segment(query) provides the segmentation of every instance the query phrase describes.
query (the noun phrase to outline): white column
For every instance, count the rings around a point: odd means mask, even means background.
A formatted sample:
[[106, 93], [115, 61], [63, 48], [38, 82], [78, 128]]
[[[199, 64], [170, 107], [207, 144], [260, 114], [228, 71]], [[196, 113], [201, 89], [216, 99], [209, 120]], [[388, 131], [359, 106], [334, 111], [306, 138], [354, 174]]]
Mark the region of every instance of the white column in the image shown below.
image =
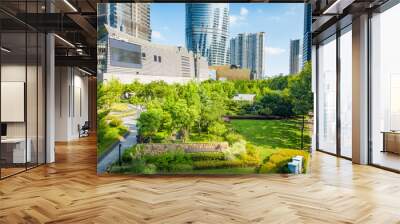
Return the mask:
[[352, 104], [352, 159], [354, 163], [361, 164], [368, 164], [368, 15], [362, 15], [361, 16], [353, 19], [352, 30], [352, 71], [352, 93], [353, 97]]
[[46, 45], [47, 50], [46, 55], [46, 61], [47, 65], [46, 70], [46, 87], [47, 85], [46, 94], [46, 116], [47, 114], [46, 121], [46, 141], [47, 145], [46, 150], [46, 163], [51, 163], [55, 161], [55, 146], [54, 142], [55, 130], [55, 49], [54, 34], [47, 34], [46, 39]]
[[312, 139], [312, 143], [311, 148], [312, 152], [315, 152], [316, 150], [316, 144], [317, 138], [316, 140], [317, 132], [317, 107], [317, 72], [316, 67], [317, 69], [316, 60], [316, 47], [314, 44], [312, 47], [312, 58], [311, 62], [312, 70], [312, 90], [314, 98], [313, 115], [314, 115], [313, 128]]

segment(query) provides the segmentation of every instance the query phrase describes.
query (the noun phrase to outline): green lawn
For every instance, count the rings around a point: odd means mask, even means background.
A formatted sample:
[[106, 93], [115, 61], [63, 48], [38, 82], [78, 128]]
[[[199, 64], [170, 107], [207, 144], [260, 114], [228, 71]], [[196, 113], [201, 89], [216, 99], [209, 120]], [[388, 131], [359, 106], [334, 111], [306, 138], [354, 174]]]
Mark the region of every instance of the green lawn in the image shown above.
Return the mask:
[[[296, 149], [300, 149], [301, 143], [301, 120], [297, 119], [290, 119], [286, 120], [231, 120], [231, 126], [234, 130], [240, 134], [250, 143], [256, 146], [259, 146], [271, 151], [271, 152], [281, 148]], [[304, 133], [304, 149], [309, 148], [311, 143], [310, 131], [307, 128]]]

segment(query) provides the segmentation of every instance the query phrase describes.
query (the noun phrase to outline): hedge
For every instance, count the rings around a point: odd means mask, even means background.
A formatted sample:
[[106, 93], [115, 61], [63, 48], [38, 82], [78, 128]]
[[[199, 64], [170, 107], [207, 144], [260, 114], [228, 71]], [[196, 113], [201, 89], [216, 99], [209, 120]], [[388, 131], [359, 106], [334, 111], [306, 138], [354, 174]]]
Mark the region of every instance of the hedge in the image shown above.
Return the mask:
[[193, 162], [193, 168], [196, 169], [208, 169], [223, 168], [227, 168], [246, 167], [254, 167], [258, 165], [258, 163], [249, 161], [233, 160], [222, 160], [224, 161], [216, 160], [206, 160], [204, 161], [199, 161]]
[[225, 160], [225, 154], [222, 152], [195, 152], [191, 153], [188, 153], [188, 154], [192, 160], [192, 161], [196, 161], [213, 160]]
[[298, 156], [303, 156], [303, 168], [302, 173], [306, 173], [307, 171], [309, 158], [309, 154], [307, 151], [301, 150], [297, 150], [286, 149], [279, 151], [269, 156], [261, 166], [259, 170], [260, 173], [287, 173], [289, 172], [287, 164], [291, 161], [293, 157]]

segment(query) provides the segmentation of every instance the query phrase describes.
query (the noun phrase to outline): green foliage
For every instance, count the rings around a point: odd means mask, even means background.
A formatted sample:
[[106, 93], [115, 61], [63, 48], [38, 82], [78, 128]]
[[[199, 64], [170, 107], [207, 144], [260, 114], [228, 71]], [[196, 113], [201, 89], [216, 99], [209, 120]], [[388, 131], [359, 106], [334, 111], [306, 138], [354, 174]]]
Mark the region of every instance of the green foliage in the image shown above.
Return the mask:
[[260, 167], [259, 172], [262, 173], [287, 173], [288, 171], [287, 164], [291, 161], [293, 157], [298, 156], [303, 156], [303, 168], [302, 172], [305, 173], [307, 172], [308, 163], [309, 157], [309, 153], [306, 151], [302, 150], [298, 150], [284, 149], [272, 154], [266, 159], [264, 164]]
[[225, 160], [225, 154], [222, 152], [194, 152], [192, 153], [188, 153], [192, 161], [210, 160]]
[[175, 163], [170, 166], [170, 170], [168, 171], [175, 172], [191, 172], [193, 170], [193, 166], [190, 164], [181, 164]]
[[226, 132], [227, 130], [226, 126], [222, 123], [218, 122], [215, 122], [211, 124], [208, 128], [209, 133], [219, 136], [223, 136]]
[[152, 139], [152, 142], [157, 143], [163, 143], [167, 138], [168, 140], [169, 134], [169, 133], [164, 131], [160, 132], [157, 132]]
[[287, 88], [288, 84], [288, 80], [290, 76], [285, 76], [281, 75], [268, 79], [268, 87], [272, 90], [283, 90]]
[[312, 74], [311, 73], [311, 64], [308, 62], [304, 67], [304, 69], [297, 75], [293, 76], [289, 79], [288, 90], [293, 106], [293, 111], [298, 115], [305, 115], [312, 111], [313, 107], [313, 95], [311, 85]]
[[259, 165], [261, 163], [260, 150], [251, 144], [246, 144], [246, 153], [241, 153], [238, 158], [246, 164], [255, 164]]
[[238, 158], [239, 158], [240, 154], [246, 153], [246, 141], [242, 140], [237, 142], [236, 142], [231, 145], [228, 149], [224, 150], [225, 158], [228, 160], [234, 160]]
[[149, 138], [151, 143], [151, 141], [152, 137], [156, 134], [159, 129], [161, 125], [162, 117], [162, 110], [152, 109], [151, 110], [145, 111], [141, 113], [137, 123], [141, 135]]
[[157, 169], [156, 165], [152, 164], [146, 164], [143, 169], [142, 173], [145, 174], [155, 174], [157, 173]]
[[203, 161], [199, 161], [193, 162], [193, 168], [196, 169], [206, 169], [225, 168], [244, 167], [244, 163], [238, 160], [225, 160], [221, 161], [217, 160], [207, 160]]
[[263, 115], [274, 115], [286, 117], [292, 116], [294, 115], [292, 103], [290, 99], [289, 95], [287, 91], [273, 90], [267, 90], [269, 91], [265, 91], [263, 96], [262, 97], [255, 105], [256, 110], [258, 114]]
[[137, 144], [133, 146], [132, 146], [124, 151], [123, 155], [122, 156], [122, 161], [126, 163], [128, 163], [134, 159], [142, 159], [143, 155], [143, 148], [141, 144]]
[[180, 149], [176, 149], [178, 150], [171, 150], [161, 154], [152, 156], [148, 155], [145, 156], [146, 163], [150, 163], [155, 165], [159, 171], [173, 171], [176, 167], [177, 164], [187, 164], [191, 165], [192, 161], [189, 155], [182, 150]]
[[224, 135], [225, 139], [229, 144], [230, 145], [231, 145], [236, 142], [243, 140], [244, 140], [242, 135], [238, 134], [239, 133], [230, 132]]
[[182, 136], [182, 137], [185, 141], [188, 136], [189, 136], [191, 128], [195, 123], [199, 117], [199, 112], [194, 105], [188, 105], [186, 101], [182, 99], [179, 99], [175, 101], [170, 100], [166, 102], [166, 109], [169, 113], [171, 115], [172, 123], [172, 128], [179, 131]]
[[193, 162], [193, 168], [196, 169], [214, 169], [219, 168], [217, 169], [224, 168], [229, 168], [248, 167], [254, 167], [260, 165], [256, 162], [239, 160], [222, 160], [224, 161], [218, 160], [205, 160], [203, 161], [197, 161]]
[[99, 83], [97, 90], [97, 102], [98, 110], [105, 109], [110, 109], [112, 105], [112, 104], [121, 102], [121, 97], [123, 93], [123, 84], [121, 84], [118, 80], [114, 79], [111, 80], [106, 83], [100, 84]]
[[127, 133], [128, 129], [120, 122], [115, 121], [114, 120], [113, 125], [111, 125], [112, 121], [109, 122], [107, 119], [107, 114], [109, 113], [100, 113], [98, 119], [97, 141], [98, 144], [97, 151], [98, 156], [100, 156], [113, 144], [121, 139], [125, 133]]
[[118, 127], [122, 125], [122, 120], [117, 118], [113, 118], [109, 123], [110, 126], [113, 127]]

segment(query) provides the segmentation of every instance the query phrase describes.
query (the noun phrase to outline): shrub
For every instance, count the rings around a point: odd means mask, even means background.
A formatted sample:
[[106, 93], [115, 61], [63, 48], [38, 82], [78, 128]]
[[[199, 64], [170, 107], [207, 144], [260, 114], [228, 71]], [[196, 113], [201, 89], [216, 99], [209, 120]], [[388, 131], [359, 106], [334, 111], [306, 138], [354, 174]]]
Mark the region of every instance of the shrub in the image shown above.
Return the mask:
[[234, 133], [228, 133], [225, 135], [225, 139], [229, 144], [230, 145], [231, 145], [236, 142], [243, 140], [243, 138], [240, 134]]
[[246, 141], [242, 140], [241, 141], [235, 142], [232, 146], [225, 150], [224, 149], [225, 158], [228, 160], [235, 160], [241, 154], [246, 152]]
[[122, 161], [125, 163], [130, 163], [132, 161], [133, 157], [133, 151], [134, 147], [132, 147], [124, 151], [123, 155], [122, 156]]
[[118, 127], [122, 126], [122, 120], [117, 118], [113, 118], [109, 123], [110, 126], [113, 127]]
[[143, 173], [143, 171], [144, 171], [146, 167], [146, 163], [142, 160], [138, 159], [133, 159], [130, 164], [129, 169], [125, 170], [121, 170], [120, 172], [124, 172], [139, 173]]
[[192, 161], [212, 160], [225, 160], [225, 154], [222, 152], [194, 152], [192, 153], [188, 153]]
[[264, 164], [260, 167], [259, 172], [262, 173], [287, 173], [288, 169], [287, 164], [291, 161], [293, 157], [298, 156], [303, 156], [303, 168], [302, 173], [306, 173], [307, 171], [309, 157], [309, 153], [307, 151], [301, 150], [295, 150], [285, 149], [274, 153], [267, 158]]
[[108, 140], [108, 139], [116, 141], [121, 137], [119, 131], [119, 129], [112, 128], [108, 128], [106, 133], [104, 135], [104, 139]]
[[122, 137], [124, 135], [128, 132], [128, 128], [122, 125], [123, 126], [120, 126], [118, 127], [119, 133]]
[[225, 125], [222, 123], [218, 122], [214, 122], [209, 126], [208, 127], [208, 131], [212, 134], [217, 136], [221, 136], [225, 134], [227, 130]]
[[193, 170], [193, 166], [190, 164], [172, 164], [170, 170], [170, 171], [175, 172], [188, 172]]
[[157, 169], [156, 165], [152, 164], [146, 164], [142, 172], [144, 174], [155, 174], [157, 173]]
[[259, 150], [257, 148], [250, 144], [247, 144], [246, 147], [246, 151], [245, 153], [241, 153], [238, 157], [241, 161], [250, 166], [256, 166], [260, 165], [261, 161], [260, 154]]
[[155, 165], [156, 165], [157, 169], [161, 171], [170, 171], [172, 170], [174, 165], [179, 164], [191, 164], [192, 162], [189, 155], [185, 153], [182, 149], [176, 149], [178, 150], [173, 150], [157, 155], [149, 155], [145, 156], [145, 159], [147, 163], [151, 163]]
[[154, 143], [160, 143], [165, 142], [163, 141], [169, 137], [169, 134], [166, 132], [157, 132], [152, 139]]
[[244, 167], [245, 165], [242, 161], [238, 160], [225, 160], [221, 161], [217, 160], [207, 160], [203, 161], [197, 161], [193, 162], [193, 168], [196, 169], [206, 169], [225, 168]]

